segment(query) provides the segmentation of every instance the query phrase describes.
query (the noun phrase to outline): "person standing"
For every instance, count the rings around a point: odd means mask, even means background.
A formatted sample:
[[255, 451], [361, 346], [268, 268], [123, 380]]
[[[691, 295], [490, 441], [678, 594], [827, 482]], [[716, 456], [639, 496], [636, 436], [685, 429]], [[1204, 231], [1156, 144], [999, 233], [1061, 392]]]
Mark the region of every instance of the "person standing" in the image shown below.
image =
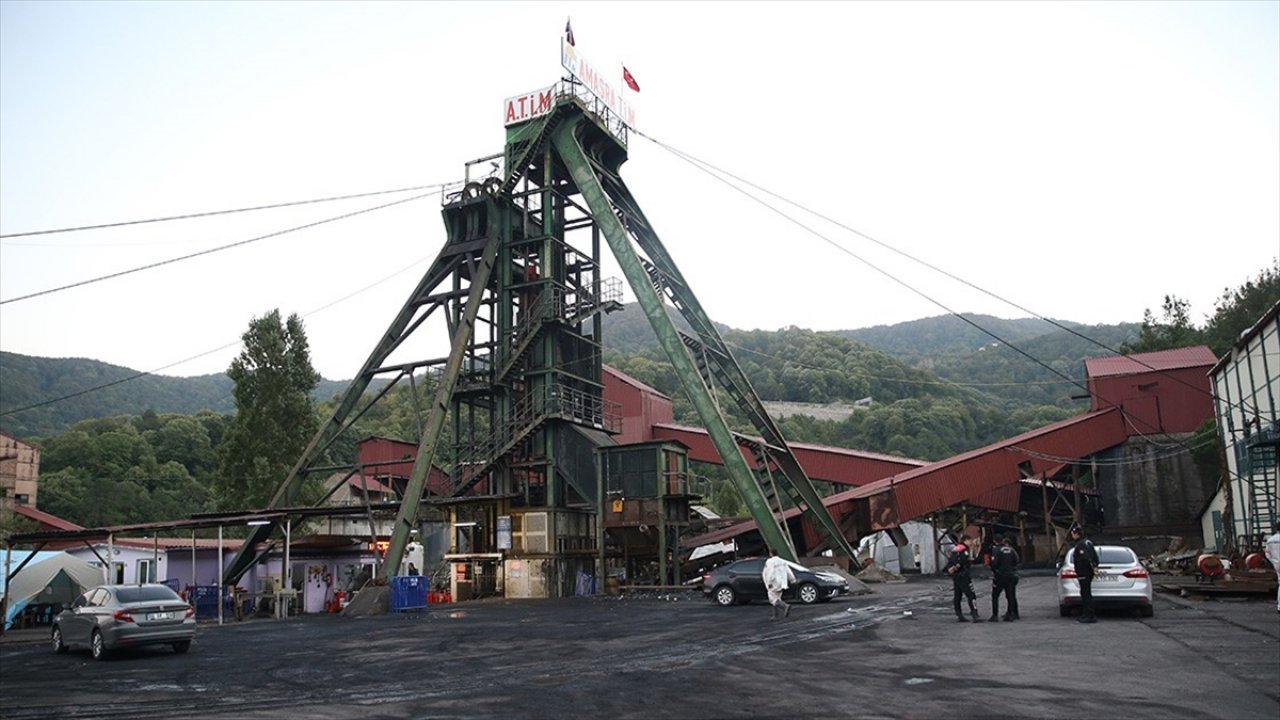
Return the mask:
[[1073, 525], [1069, 533], [1073, 544], [1073, 563], [1080, 589], [1081, 601], [1081, 615], [1077, 622], [1086, 623], [1095, 623], [1096, 619], [1091, 587], [1094, 578], [1099, 564], [1098, 554], [1092, 542], [1085, 537], [1082, 528], [1078, 525]]
[[[1273, 527], [1274, 532], [1267, 540], [1265, 548], [1265, 552], [1266, 556], [1272, 564], [1277, 574], [1277, 580], [1280, 584], [1280, 522], [1276, 522]], [[1278, 585], [1277, 594], [1277, 612], [1280, 612], [1280, 585]]]
[[771, 547], [769, 551], [770, 556], [763, 566], [762, 577], [768, 595], [768, 599], [772, 607], [771, 620], [775, 620], [780, 616], [786, 618], [789, 614], [790, 605], [782, 600], [782, 594], [795, 580], [795, 576], [788, 563], [777, 555], [776, 549]]
[[996, 622], [1000, 619], [999, 612], [999, 599], [1002, 591], [1006, 598], [1007, 609], [1003, 619], [1007, 621], [1019, 620], [1016, 586], [1018, 581], [1017, 571], [1020, 561], [1018, 554], [1007, 536], [999, 539], [992, 553], [991, 568], [993, 581], [991, 602], [992, 610], [989, 622]]
[[944, 571], [951, 576], [953, 584], [953, 607], [959, 622], [969, 622], [961, 610], [961, 600], [962, 594], [967, 598], [970, 612], [975, 622], [979, 616], [976, 604], [976, 594], [972, 586], [971, 573], [971, 559], [965, 537], [961, 537], [959, 542], [954, 545], [947, 562]]

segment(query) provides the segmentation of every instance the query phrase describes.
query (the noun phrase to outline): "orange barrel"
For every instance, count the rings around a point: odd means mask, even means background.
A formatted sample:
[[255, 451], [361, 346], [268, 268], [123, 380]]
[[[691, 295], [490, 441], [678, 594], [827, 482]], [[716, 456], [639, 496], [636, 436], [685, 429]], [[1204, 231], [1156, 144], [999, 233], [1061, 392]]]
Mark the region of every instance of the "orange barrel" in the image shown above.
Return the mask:
[[1216, 577], [1224, 574], [1224, 566], [1219, 556], [1215, 554], [1206, 554], [1199, 555], [1196, 562], [1197, 572], [1201, 575], [1207, 577]]

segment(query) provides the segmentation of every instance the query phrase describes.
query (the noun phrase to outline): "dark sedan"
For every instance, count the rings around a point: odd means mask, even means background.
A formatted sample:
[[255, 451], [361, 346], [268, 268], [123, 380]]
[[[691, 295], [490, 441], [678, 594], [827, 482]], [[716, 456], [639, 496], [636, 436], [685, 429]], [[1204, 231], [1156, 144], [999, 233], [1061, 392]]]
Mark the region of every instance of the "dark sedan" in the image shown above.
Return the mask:
[[[767, 600], [762, 574], [765, 558], [749, 558], [724, 565], [702, 576], [702, 593], [720, 606], [748, 603], [753, 600]], [[848, 581], [840, 575], [828, 571], [810, 569], [795, 563], [788, 562], [795, 576], [795, 580], [783, 594], [784, 599], [809, 604], [828, 601], [849, 591]]]
[[104, 659], [109, 651], [120, 647], [163, 644], [171, 646], [176, 653], [185, 653], [189, 648], [196, 630], [195, 609], [184, 601], [169, 587], [159, 584], [103, 585], [90, 589], [54, 618], [51, 639], [54, 651], [60, 653], [74, 647], [88, 647], [94, 659]]

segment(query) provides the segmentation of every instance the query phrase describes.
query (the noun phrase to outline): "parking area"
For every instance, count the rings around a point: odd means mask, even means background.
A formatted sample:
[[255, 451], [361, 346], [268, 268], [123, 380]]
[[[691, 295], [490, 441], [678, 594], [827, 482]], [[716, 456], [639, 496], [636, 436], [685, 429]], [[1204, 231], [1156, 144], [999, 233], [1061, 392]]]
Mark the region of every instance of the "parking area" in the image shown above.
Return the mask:
[[[719, 608], [696, 594], [664, 594], [537, 601], [486, 601], [435, 607], [428, 612], [356, 618], [328, 615], [201, 627], [190, 653], [179, 656], [166, 648], [123, 652], [97, 663], [84, 652], [56, 656], [44, 642], [0, 642], [0, 718], [238, 717], [243, 718], [597, 717], [601, 718], [854, 717], [1274, 718], [1280, 716], [1280, 618], [1271, 599], [1197, 602], [1157, 594], [1155, 618], [1104, 613], [1096, 626], [1059, 618], [1051, 577], [1025, 577], [1019, 587], [1023, 621], [958, 624], [951, 612], [949, 583], [926, 577], [895, 585], [875, 585], [875, 593], [794, 609], [789, 619], [772, 622], [764, 604]], [[989, 610], [987, 588], [978, 582], [983, 615]]]

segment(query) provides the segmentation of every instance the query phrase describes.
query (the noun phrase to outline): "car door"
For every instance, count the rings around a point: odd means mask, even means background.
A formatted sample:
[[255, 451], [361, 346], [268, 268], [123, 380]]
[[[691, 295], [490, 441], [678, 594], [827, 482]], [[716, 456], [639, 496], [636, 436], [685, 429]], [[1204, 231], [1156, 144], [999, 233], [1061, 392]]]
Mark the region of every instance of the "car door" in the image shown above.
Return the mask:
[[739, 597], [746, 599], [759, 599], [767, 596], [763, 580], [764, 559], [746, 559], [734, 564], [730, 567], [731, 583]]
[[88, 645], [91, 631], [91, 616], [86, 609], [90, 606], [92, 597], [99, 591], [95, 588], [88, 591], [76, 598], [71, 607], [70, 612], [64, 615], [59, 622], [65, 644], [72, 645]]

